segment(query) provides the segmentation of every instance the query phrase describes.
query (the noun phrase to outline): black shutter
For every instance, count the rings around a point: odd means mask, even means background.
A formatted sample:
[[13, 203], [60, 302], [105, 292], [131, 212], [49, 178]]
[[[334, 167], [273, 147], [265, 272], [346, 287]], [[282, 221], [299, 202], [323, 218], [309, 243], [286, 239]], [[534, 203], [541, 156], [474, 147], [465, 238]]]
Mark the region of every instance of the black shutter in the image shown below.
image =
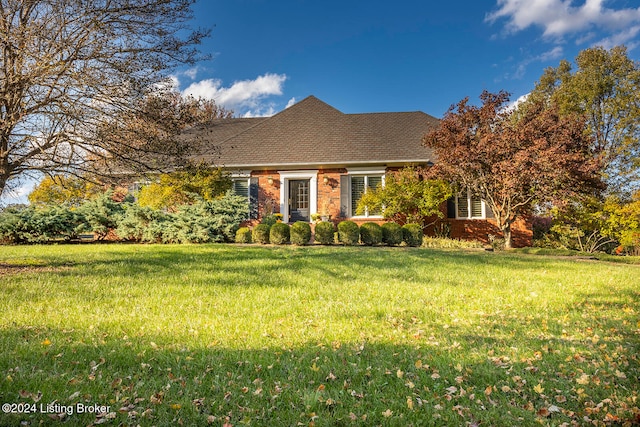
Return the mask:
[[254, 177], [255, 178], [250, 178], [249, 191], [249, 209], [250, 219], [258, 219], [259, 214], [258, 203], [258, 193], [259, 191], [258, 178]]
[[340, 216], [343, 218], [348, 218], [350, 209], [349, 210], [350, 204], [350, 177], [347, 175], [340, 175]]
[[447, 200], [447, 218], [454, 219], [456, 218], [456, 210], [455, 199], [456, 198], [452, 197]]

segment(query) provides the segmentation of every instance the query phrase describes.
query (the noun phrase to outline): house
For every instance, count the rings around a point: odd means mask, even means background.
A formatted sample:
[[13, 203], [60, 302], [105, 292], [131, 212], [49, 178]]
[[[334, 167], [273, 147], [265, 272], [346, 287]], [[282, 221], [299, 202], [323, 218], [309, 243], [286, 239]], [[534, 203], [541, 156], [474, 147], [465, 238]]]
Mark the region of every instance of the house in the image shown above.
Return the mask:
[[[197, 155], [198, 160], [221, 166], [231, 174], [235, 192], [247, 196], [250, 202], [252, 219], [257, 220], [268, 213], [281, 213], [285, 222], [310, 221], [315, 213], [330, 215], [333, 221], [348, 219], [360, 223], [371, 221], [382, 222], [381, 212], [367, 212], [363, 215], [356, 215], [356, 206], [361, 195], [368, 189], [384, 183], [385, 173], [410, 164], [427, 166], [437, 161], [432, 152], [421, 144], [422, 136], [438, 125], [439, 120], [422, 112], [408, 112], [345, 114], [313, 96], [310, 96], [272, 117], [223, 119], [190, 130], [185, 137], [196, 140], [202, 149]], [[486, 240], [489, 234], [500, 235], [490, 211], [482, 200], [464, 194], [449, 201], [443, 209], [451, 223], [451, 237]], [[515, 245], [529, 245], [531, 240], [531, 231], [523, 224], [517, 224], [513, 231]]]

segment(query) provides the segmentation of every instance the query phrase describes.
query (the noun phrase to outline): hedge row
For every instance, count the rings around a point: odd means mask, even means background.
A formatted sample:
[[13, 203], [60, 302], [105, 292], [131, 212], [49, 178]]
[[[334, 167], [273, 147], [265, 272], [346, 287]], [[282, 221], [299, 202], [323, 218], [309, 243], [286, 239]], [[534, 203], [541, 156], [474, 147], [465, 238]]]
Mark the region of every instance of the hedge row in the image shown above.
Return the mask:
[[[398, 223], [386, 223], [381, 226], [376, 223], [365, 223], [359, 227], [354, 221], [343, 221], [338, 223], [337, 230], [332, 222], [320, 222], [315, 225], [315, 242], [325, 245], [333, 244], [337, 242], [343, 245], [356, 245], [360, 243], [369, 246], [384, 244], [390, 246], [396, 246], [404, 242], [407, 246], [422, 246], [423, 232], [421, 226], [417, 224], [407, 224], [401, 227]], [[285, 244], [290, 243], [301, 246], [310, 243], [312, 233], [309, 223], [298, 221], [291, 226], [280, 222], [273, 224], [262, 223], [255, 226], [252, 230], [247, 227], [238, 228], [235, 239], [236, 243]]]
[[247, 207], [246, 198], [230, 195], [211, 201], [205, 201], [183, 206], [176, 212], [166, 212], [143, 207], [131, 202], [119, 203], [111, 199], [111, 194], [107, 193], [94, 200], [88, 201], [76, 209], [57, 207], [42, 209], [31, 207], [4, 210], [0, 215], [0, 243], [16, 244], [31, 243], [44, 243], [77, 240], [83, 234], [89, 234], [98, 239], [104, 239], [151, 243], [189, 243], [230, 242], [234, 241], [236, 231], [246, 218]]

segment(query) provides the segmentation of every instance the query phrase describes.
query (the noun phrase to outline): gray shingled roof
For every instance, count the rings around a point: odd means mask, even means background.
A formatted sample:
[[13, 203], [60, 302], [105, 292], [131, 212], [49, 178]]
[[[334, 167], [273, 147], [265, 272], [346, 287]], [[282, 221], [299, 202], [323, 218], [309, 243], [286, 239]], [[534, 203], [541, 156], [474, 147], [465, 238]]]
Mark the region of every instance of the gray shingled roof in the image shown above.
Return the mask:
[[228, 168], [269, 168], [273, 167], [338, 166], [377, 164], [425, 163], [434, 159], [430, 150], [422, 146], [421, 141], [423, 135], [439, 124], [437, 119], [422, 112], [372, 113], [362, 114], [345, 114], [316, 98], [311, 96], [269, 118], [249, 118], [219, 120], [205, 126], [193, 129], [186, 133], [184, 137], [196, 139], [200, 148], [197, 158]]

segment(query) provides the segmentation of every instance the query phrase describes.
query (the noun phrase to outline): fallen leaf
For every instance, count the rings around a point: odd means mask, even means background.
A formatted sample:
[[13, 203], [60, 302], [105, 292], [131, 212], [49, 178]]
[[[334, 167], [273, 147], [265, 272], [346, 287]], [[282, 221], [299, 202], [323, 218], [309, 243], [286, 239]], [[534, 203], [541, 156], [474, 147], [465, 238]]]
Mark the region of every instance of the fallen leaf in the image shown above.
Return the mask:
[[541, 417], [548, 417], [551, 415], [549, 411], [545, 408], [541, 408], [541, 409], [537, 411], [537, 415]]
[[533, 389], [536, 393], [541, 394], [544, 392], [544, 388], [543, 388], [541, 383], [539, 383], [539, 384], [533, 387]]
[[385, 410], [387, 411], [382, 412], [382, 415], [386, 418], [388, 418], [392, 416], [393, 412], [389, 409]]
[[583, 373], [580, 377], [576, 378], [576, 383], [583, 385], [585, 385], [589, 383], [589, 378], [591, 377], [585, 373]]
[[628, 378], [627, 377], [625, 373], [618, 370], [616, 370], [615, 374], [617, 378], [624, 379]]

